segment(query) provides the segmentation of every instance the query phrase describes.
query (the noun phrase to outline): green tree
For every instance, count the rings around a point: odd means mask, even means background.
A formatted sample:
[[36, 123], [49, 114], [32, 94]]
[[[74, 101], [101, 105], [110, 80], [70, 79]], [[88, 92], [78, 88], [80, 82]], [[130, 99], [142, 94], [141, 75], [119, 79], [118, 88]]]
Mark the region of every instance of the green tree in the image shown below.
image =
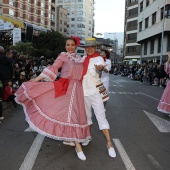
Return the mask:
[[65, 51], [65, 42], [66, 38], [61, 34], [59, 32], [53, 31], [52, 32], [48, 32], [46, 33], [42, 32], [38, 38], [38, 39], [36, 43], [37, 44], [34, 44], [35, 49], [34, 54], [37, 56], [42, 56], [42, 55], [49, 58], [51, 57], [55, 58], [63, 51]]
[[9, 47], [11, 50], [15, 50], [20, 53], [22, 52], [24, 55], [28, 55], [29, 56], [33, 54], [34, 50], [33, 44], [30, 42], [20, 42], [16, 43], [16, 45], [13, 45]]

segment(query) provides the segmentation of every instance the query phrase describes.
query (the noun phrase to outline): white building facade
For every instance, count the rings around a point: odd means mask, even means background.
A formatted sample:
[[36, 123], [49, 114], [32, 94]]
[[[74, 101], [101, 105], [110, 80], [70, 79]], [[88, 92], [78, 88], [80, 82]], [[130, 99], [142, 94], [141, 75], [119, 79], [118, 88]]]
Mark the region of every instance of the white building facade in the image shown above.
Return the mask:
[[[138, 19], [138, 27], [137, 42], [141, 44], [141, 50], [142, 62], [147, 62], [164, 63], [167, 59], [167, 52], [170, 51], [170, 0], [139, 0]], [[165, 12], [164, 9], [164, 5], [165, 7]]]

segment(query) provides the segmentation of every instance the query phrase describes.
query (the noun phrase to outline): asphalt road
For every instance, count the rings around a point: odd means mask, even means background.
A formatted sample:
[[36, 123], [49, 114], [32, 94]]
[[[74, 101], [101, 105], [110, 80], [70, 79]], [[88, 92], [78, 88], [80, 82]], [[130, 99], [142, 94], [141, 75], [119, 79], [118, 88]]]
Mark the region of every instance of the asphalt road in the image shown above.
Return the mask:
[[94, 116], [93, 117], [94, 123], [92, 129], [92, 142], [87, 146], [82, 148], [87, 158], [87, 161], [82, 161], [77, 158], [74, 147], [66, 146], [62, 144], [62, 142], [53, 140], [39, 135], [35, 132], [31, 132], [28, 128], [28, 124], [24, 121], [24, 115], [21, 106], [16, 109], [10, 108], [4, 111], [5, 120], [0, 125], [0, 170], [170, 170], [170, 119], [168, 116], [157, 111], [157, 106], [164, 89], [156, 86], [151, 86], [148, 84], [140, 84], [140, 82], [131, 80], [127, 77], [122, 77], [110, 75], [110, 99], [107, 103], [106, 108], [106, 112], [107, 118], [110, 124], [111, 130], [110, 130], [114, 146], [117, 153], [117, 158], [113, 159], [108, 156], [104, 137], [98, 128], [98, 125]]

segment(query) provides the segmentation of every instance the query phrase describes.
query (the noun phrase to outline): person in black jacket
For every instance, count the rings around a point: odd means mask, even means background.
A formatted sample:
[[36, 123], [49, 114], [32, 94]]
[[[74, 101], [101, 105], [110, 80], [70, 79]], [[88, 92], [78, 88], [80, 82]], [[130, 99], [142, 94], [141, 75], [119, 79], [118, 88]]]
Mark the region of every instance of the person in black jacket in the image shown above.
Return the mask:
[[12, 62], [12, 54], [11, 56], [9, 52], [6, 52], [6, 55], [5, 52], [5, 51], [3, 47], [1, 45], [0, 47], [0, 85], [1, 83], [0, 88], [0, 120], [2, 120], [5, 118], [2, 115], [2, 104], [3, 92], [3, 88], [5, 81], [11, 79], [12, 81], [12, 73], [13, 69], [12, 64], [13, 60]]

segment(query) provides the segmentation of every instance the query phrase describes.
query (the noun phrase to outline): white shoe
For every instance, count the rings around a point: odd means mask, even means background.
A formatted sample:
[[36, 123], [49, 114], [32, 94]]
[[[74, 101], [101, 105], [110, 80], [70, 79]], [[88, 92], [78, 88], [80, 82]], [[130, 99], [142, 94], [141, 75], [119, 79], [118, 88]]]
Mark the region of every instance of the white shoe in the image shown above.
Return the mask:
[[113, 147], [111, 147], [108, 149], [108, 153], [110, 157], [115, 158], [116, 157], [116, 153]]
[[4, 118], [5, 117], [0, 117], [0, 120], [3, 120]]
[[82, 142], [83, 147], [84, 146], [87, 146], [91, 141], [93, 139], [88, 139], [84, 142]]
[[76, 148], [75, 149], [75, 150], [79, 159], [84, 161], [85, 159], [86, 161], [86, 156], [84, 155], [83, 151], [78, 152]]
[[63, 143], [64, 145], [75, 146], [75, 143], [71, 141], [63, 141]]

